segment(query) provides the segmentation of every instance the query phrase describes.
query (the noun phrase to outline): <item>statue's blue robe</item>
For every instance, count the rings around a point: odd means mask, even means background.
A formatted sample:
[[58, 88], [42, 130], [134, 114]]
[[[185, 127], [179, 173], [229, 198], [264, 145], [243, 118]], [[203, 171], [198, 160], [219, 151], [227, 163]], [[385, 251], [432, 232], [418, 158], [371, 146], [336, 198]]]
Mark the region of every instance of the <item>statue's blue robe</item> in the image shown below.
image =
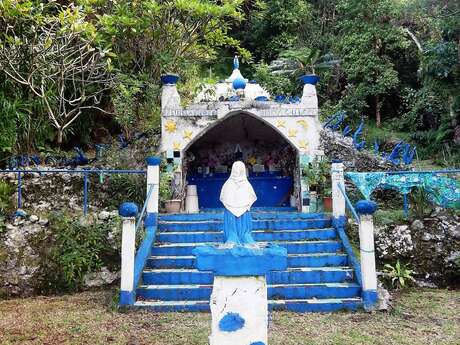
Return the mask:
[[252, 218], [250, 210], [246, 212], [239, 217], [237, 217], [225, 208], [224, 213], [224, 222], [223, 226], [224, 236], [225, 243], [233, 243], [237, 245], [251, 244], [255, 243], [251, 233], [252, 229]]

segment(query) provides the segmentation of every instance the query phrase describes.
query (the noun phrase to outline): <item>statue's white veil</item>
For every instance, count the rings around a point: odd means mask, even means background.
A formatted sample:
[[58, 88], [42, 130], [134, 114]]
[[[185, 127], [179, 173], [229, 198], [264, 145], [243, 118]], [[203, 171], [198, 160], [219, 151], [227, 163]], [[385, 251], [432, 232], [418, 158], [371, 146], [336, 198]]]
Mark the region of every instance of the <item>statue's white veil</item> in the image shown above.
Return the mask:
[[246, 175], [246, 169], [244, 163], [240, 161], [236, 161], [233, 165], [230, 177], [223, 186], [221, 191], [220, 200], [231, 213], [237, 217], [239, 217], [247, 211], [249, 211], [251, 207], [257, 198], [253, 188], [249, 182]]

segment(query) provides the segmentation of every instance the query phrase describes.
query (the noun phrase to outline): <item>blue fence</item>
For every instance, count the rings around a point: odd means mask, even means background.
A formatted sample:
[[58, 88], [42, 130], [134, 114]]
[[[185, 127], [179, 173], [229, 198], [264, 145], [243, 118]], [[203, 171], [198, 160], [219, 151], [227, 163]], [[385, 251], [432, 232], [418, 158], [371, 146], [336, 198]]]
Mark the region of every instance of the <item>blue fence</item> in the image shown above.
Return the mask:
[[18, 189], [17, 208], [22, 208], [22, 179], [23, 175], [30, 173], [38, 173], [41, 177], [46, 174], [79, 174], [83, 175], [83, 211], [85, 216], [87, 215], [88, 207], [88, 178], [90, 174], [102, 176], [104, 175], [131, 174], [140, 174], [145, 175], [147, 171], [143, 170], [128, 170], [106, 169], [48, 169], [50, 170], [36, 169], [27, 170], [21, 169], [9, 169], [5, 170], [0, 170], [0, 174], [5, 173], [13, 173], [17, 174], [18, 184]]

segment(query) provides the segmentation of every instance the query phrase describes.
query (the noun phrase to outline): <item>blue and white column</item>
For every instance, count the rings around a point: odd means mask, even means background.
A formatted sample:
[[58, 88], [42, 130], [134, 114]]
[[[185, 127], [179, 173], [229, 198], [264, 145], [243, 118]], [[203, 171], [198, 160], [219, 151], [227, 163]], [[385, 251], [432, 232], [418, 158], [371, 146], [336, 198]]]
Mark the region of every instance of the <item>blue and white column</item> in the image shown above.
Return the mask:
[[365, 310], [371, 310], [375, 306], [378, 297], [377, 290], [377, 283], [376, 266], [374, 246], [374, 234], [373, 215], [377, 209], [377, 206], [375, 202], [366, 200], [362, 200], [356, 203], [355, 208], [360, 218], [359, 230], [360, 246], [360, 256], [362, 280], [362, 294]]
[[135, 223], [138, 212], [138, 208], [136, 204], [127, 202], [122, 204], [119, 208], [119, 213], [122, 218], [122, 234], [121, 257], [121, 275], [120, 298], [119, 304], [122, 306], [131, 305], [135, 303], [134, 282], [135, 245], [136, 234], [135, 231]]
[[266, 274], [272, 270], [284, 270], [287, 266], [287, 249], [277, 246], [268, 246], [264, 248], [253, 248], [241, 247], [225, 248], [206, 246], [197, 248], [193, 251], [197, 258], [197, 268], [201, 271], [214, 271], [214, 281], [210, 304], [212, 320], [211, 334], [209, 338], [209, 345], [268, 345], [268, 304]]

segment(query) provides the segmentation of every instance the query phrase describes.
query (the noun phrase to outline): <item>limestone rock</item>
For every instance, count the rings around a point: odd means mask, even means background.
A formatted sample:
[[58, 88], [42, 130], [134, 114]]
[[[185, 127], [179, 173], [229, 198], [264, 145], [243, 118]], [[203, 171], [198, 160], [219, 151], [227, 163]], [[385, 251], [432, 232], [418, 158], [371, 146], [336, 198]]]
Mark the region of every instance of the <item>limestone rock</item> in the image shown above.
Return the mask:
[[376, 310], [381, 311], [386, 311], [392, 308], [391, 300], [391, 296], [387, 289], [386, 290], [382, 283], [378, 282], [377, 292], [378, 294], [378, 298], [377, 303]]
[[39, 219], [39, 217], [35, 215], [31, 215], [29, 218], [29, 221], [32, 223], [34, 223], [38, 221]]
[[94, 287], [99, 287], [112, 284], [115, 280], [119, 279], [120, 275], [118, 272], [113, 272], [109, 271], [107, 267], [102, 267], [100, 271], [88, 273], [84, 278], [84, 286], [89, 288]]
[[98, 215], [98, 219], [103, 220], [103, 221], [107, 220], [112, 216], [111, 212], [105, 211], [101, 211]]
[[424, 229], [424, 224], [422, 220], [417, 219], [413, 221], [411, 225], [411, 229], [415, 231], [420, 231]]

